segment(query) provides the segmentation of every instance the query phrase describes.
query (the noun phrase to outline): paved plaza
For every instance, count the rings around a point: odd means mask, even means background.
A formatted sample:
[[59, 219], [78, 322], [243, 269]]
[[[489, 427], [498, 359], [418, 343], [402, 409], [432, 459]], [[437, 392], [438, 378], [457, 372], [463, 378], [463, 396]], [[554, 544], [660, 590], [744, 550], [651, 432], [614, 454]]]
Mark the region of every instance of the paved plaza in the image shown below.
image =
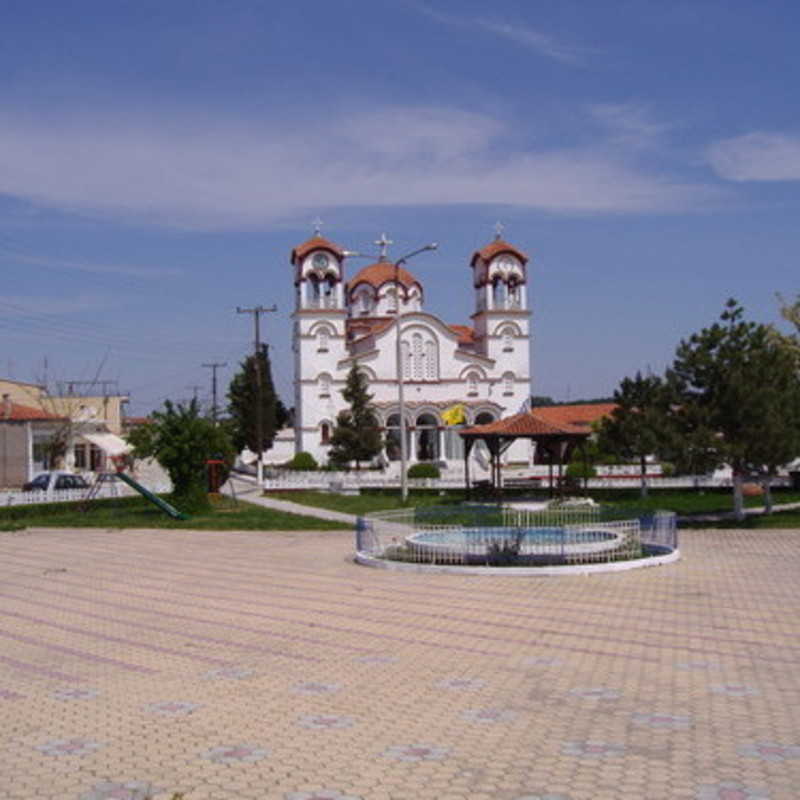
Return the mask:
[[382, 800], [397, 799], [601, 800], [615, 798], [727, 800], [800, 798], [800, 531], [683, 532], [683, 560], [676, 565], [589, 577], [521, 578], [405, 574], [355, 566], [350, 532], [302, 533], [63, 530], [38, 530], [0, 534], [0, 793], [5, 800], [166, 800], [181, 792], [185, 800]]

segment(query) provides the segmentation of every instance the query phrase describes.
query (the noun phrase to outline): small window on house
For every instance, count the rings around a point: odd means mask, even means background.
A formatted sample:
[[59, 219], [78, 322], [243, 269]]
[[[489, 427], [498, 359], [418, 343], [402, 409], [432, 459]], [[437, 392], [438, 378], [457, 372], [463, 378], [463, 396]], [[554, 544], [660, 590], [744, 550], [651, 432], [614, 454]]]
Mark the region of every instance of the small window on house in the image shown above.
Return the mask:
[[502, 350], [505, 352], [512, 352], [514, 348], [513, 347], [513, 335], [511, 329], [504, 329], [502, 333]]
[[87, 446], [84, 444], [76, 444], [74, 448], [74, 465], [76, 469], [87, 469]]
[[472, 372], [467, 375], [467, 394], [470, 396], [476, 396], [478, 393], [478, 374]]
[[505, 395], [512, 395], [514, 391], [514, 374], [509, 372], [504, 374], [502, 379], [503, 393]]
[[320, 444], [325, 445], [330, 444], [331, 431], [331, 427], [329, 423], [323, 422], [320, 427]]
[[324, 374], [319, 377], [319, 397], [330, 397], [331, 389], [331, 379], [329, 375]]
[[318, 352], [327, 352], [329, 348], [329, 332], [324, 329], [320, 330], [317, 338], [318, 344]]

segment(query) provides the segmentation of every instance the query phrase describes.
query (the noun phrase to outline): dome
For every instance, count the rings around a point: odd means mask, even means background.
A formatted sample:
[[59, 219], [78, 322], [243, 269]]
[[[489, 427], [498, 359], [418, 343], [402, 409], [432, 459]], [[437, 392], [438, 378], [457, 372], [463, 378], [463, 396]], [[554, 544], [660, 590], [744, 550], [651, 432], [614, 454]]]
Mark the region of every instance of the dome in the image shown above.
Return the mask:
[[348, 289], [352, 291], [361, 283], [366, 283], [377, 289], [385, 283], [394, 283], [398, 281], [408, 289], [415, 285], [421, 287], [420, 282], [407, 270], [403, 267], [398, 267], [390, 262], [377, 262], [362, 269], [348, 282]]
[[485, 262], [489, 261], [496, 256], [502, 253], [509, 253], [518, 259], [523, 265], [527, 263], [528, 259], [527, 255], [509, 243], [501, 239], [496, 239], [472, 255], [471, 264], [473, 267], [479, 259]]
[[332, 253], [338, 259], [344, 258], [344, 252], [339, 246], [317, 234], [312, 237], [292, 250], [291, 257], [291, 264], [297, 264], [311, 252], [315, 250], [326, 250]]

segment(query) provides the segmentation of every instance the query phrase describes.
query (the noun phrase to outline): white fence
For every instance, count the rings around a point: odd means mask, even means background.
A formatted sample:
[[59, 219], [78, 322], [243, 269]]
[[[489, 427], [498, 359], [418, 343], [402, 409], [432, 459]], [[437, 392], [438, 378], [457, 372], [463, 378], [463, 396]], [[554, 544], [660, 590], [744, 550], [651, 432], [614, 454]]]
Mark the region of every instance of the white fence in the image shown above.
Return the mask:
[[[86, 499], [89, 489], [69, 489], [68, 490], [36, 491], [24, 492], [20, 490], [0, 492], [0, 507], [31, 505], [46, 503], [67, 502], [74, 502]], [[93, 497], [98, 499], [135, 496], [137, 492], [126, 484], [119, 481], [111, 481], [104, 483]], [[167, 484], [162, 485], [148, 485], [146, 488], [155, 493], [168, 493], [172, 488]]]
[[[362, 488], [397, 488], [401, 485], [399, 476], [374, 471], [352, 472], [287, 471], [263, 480], [263, 488], [267, 491], [296, 490], [310, 490], [354, 492]], [[729, 488], [733, 485], [730, 477], [699, 475], [674, 477], [657, 476], [647, 477], [647, 486], [654, 489], [675, 488]], [[558, 484], [557, 475], [552, 476], [552, 485], [548, 475], [521, 476], [510, 474], [503, 476], [504, 487], [511, 489], [555, 488]], [[463, 474], [454, 473], [435, 479], [408, 479], [409, 489], [463, 489], [465, 484]], [[625, 474], [611, 477], [592, 478], [588, 480], [588, 489], [603, 489], [638, 488], [640, 484], [639, 475]], [[778, 477], [772, 480], [773, 489], [792, 485], [789, 477]]]

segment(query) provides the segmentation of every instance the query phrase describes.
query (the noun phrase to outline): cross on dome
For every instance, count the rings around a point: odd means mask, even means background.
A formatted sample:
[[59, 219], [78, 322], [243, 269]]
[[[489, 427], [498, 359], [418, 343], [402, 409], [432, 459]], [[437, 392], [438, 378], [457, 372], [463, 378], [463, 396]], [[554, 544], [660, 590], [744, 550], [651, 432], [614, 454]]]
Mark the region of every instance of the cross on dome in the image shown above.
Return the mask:
[[502, 236], [505, 226], [499, 221], [494, 225], [495, 236], [495, 240], [501, 240]]
[[324, 222], [317, 216], [312, 222], [314, 233], [315, 236], [319, 236], [321, 232], [321, 228]]
[[388, 239], [385, 233], [382, 233], [379, 239], [373, 243], [380, 247], [379, 261], [388, 261], [388, 246], [394, 243], [392, 240]]

